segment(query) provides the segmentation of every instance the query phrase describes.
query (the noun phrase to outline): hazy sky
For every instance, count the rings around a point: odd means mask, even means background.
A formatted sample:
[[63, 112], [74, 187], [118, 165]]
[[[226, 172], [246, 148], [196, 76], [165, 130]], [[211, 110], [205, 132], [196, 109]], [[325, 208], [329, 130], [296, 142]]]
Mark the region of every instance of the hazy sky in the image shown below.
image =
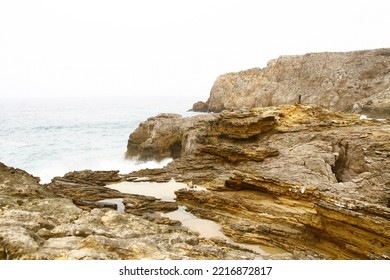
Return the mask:
[[325, 1], [275, 0], [270, 1], [250, 0], [141, 0], [137, 1], [125, 0], [0, 0], [0, 97], [11, 96], [87, 96], [188, 95], [200, 100], [205, 100], [216, 77], [223, 73], [243, 70], [254, 67], [264, 67], [267, 61], [282, 55], [324, 51], [343, 51], [390, 47], [390, 0]]

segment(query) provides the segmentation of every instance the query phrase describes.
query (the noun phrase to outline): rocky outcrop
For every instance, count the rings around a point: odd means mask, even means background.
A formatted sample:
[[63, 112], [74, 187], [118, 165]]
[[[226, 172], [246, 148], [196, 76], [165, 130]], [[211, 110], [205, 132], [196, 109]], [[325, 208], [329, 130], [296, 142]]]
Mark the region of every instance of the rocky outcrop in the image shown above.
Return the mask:
[[[355, 103], [384, 91], [390, 87], [390, 49], [371, 50], [348, 52], [340, 52], [312, 53], [296, 56], [282, 56], [277, 59], [269, 61], [267, 67], [250, 69], [236, 73], [229, 73], [219, 76], [212, 87], [209, 98], [205, 104], [197, 103], [192, 110], [210, 111], [219, 112], [225, 109], [230, 109], [262, 107], [296, 103], [300, 94], [303, 103], [320, 106], [335, 111], [350, 111]], [[375, 109], [375, 102], [370, 106]], [[371, 113], [372, 109], [366, 112]]]
[[371, 118], [388, 119], [390, 118], [390, 86], [389, 88], [381, 92], [364, 99], [360, 100], [354, 104], [352, 110], [353, 112], [368, 116]]
[[[181, 190], [176, 193], [178, 202], [187, 206], [193, 214], [216, 221], [222, 225], [223, 232], [235, 241], [280, 247], [292, 253], [334, 259], [390, 259], [390, 236], [388, 230], [390, 223], [390, 121], [360, 120], [359, 115], [333, 112], [317, 107], [296, 104], [277, 107], [255, 108], [250, 110], [224, 111], [218, 114], [201, 115], [188, 118], [172, 117], [158, 117], [149, 119], [131, 134], [129, 139], [128, 154], [136, 157], [149, 159], [170, 156], [176, 159], [161, 169], [135, 171], [128, 175], [128, 179], [146, 176], [155, 180], [166, 180], [172, 177], [179, 181], [190, 181], [207, 187], [209, 191], [196, 191]], [[164, 141], [158, 140], [158, 135], [164, 135]], [[133, 139], [145, 139], [138, 142]]]
[[[39, 260], [70, 259], [116, 260], [121, 259], [262, 259], [263, 256], [219, 239], [203, 239], [198, 234], [179, 225], [177, 221], [162, 218], [159, 212], [173, 211], [177, 206], [149, 197], [126, 195], [100, 185], [108, 178], [116, 178], [116, 172], [98, 172], [86, 171], [69, 173], [65, 178], [56, 177], [52, 183], [44, 186], [39, 184], [39, 179], [19, 169], [12, 168], [0, 163], [0, 259], [35, 259]], [[99, 203], [101, 198], [121, 198], [125, 208], [121, 211], [110, 209], [112, 205]]]
[[197, 101], [199, 102], [194, 103], [192, 109], [192, 111], [199, 112], [207, 112], [209, 111], [207, 103], [206, 103], [202, 101]]
[[[181, 116], [177, 114], [162, 114], [151, 118], [140, 124], [136, 133], [131, 134], [128, 141], [126, 156], [127, 158], [134, 157], [140, 160], [145, 160], [154, 159], [159, 161], [167, 157], [176, 158], [181, 156], [182, 151], [191, 152], [191, 140], [193, 136], [191, 133], [192, 128], [196, 127], [201, 128], [198, 124], [202, 124], [203, 119], [213, 118], [209, 115], [197, 116], [188, 120], [188, 122], [183, 122]], [[182, 146], [184, 142], [187, 143], [187, 148]], [[187, 131], [186, 135], [182, 134], [183, 131]], [[189, 141], [185, 141], [184, 137], [188, 140]]]
[[100, 171], [84, 170], [82, 171], [75, 171], [66, 173], [64, 176], [60, 177], [56, 177], [51, 180], [53, 181], [57, 181], [59, 180], [64, 181], [68, 181], [83, 184], [96, 184], [102, 186], [103, 186], [108, 182], [112, 183], [113, 182], [117, 182], [121, 181], [121, 177], [118, 170], [108, 171]]

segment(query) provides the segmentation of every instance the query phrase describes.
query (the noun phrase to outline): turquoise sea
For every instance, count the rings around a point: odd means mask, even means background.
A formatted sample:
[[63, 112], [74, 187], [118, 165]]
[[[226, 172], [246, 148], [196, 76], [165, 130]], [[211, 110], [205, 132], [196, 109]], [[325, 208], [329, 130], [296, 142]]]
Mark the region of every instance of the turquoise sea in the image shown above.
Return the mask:
[[0, 161], [9, 166], [20, 168], [40, 178], [43, 183], [49, 182], [55, 176], [60, 176], [69, 171], [88, 169], [97, 170], [119, 170], [123, 173], [146, 167], [158, 167], [167, 164], [170, 159], [159, 162], [151, 162], [143, 163], [124, 159], [129, 134], [143, 121], [160, 113], [177, 113], [187, 116], [195, 114], [187, 111], [196, 100], [186, 97], [115, 97], [85, 98], [16, 98], [0, 99]]

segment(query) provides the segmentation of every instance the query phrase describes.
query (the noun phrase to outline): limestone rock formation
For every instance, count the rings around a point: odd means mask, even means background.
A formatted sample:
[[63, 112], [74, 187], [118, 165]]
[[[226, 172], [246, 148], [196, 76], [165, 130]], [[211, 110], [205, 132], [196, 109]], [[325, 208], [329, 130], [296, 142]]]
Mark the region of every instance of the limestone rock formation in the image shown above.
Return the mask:
[[97, 184], [103, 186], [108, 182], [117, 182], [121, 180], [121, 178], [118, 173], [120, 172], [118, 170], [108, 171], [100, 171], [84, 170], [82, 171], [75, 171], [66, 173], [63, 177], [59, 178], [58, 177], [54, 178], [53, 177], [53, 181], [60, 179], [61, 181], [68, 180], [74, 182], [88, 184]]
[[[128, 154], [140, 158], [157, 158], [170, 156], [176, 159], [162, 169], [142, 170], [130, 173], [128, 179], [146, 176], [155, 180], [174, 178], [179, 181], [187, 181], [207, 187], [208, 191], [191, 192], [183, 189], [177, 192], [177, 201], [187, 206], [193, 214], [216, 221], [222, 225], [223, 232], [235, 241], [280, 247], [294, 254], [309, 255], [332, 259], [390, 259], [390, 253], [390, 134], [390, 120], [361, 120], [358, 115], [332, 112], [319, 107], [297, 104], [246, 110], [226, 111], [216, 114], [201, 115], [187, 118], [152, 118], [143, 123], [129, 137]], [[163, 135], [164, 141], [157, 140], [156, 135]], [[144, 141], [135, 142], [136, 138]]]
[[192, 109], [192, 111], [199, 112], [208, 112], [208, 107], [207, 103], [203, 102], [204, 101], [199, 101], [195, 103], [194, 102]]
[[369, 118], [390, 119], [390, 86], [389, 88], [381, 92], [371, 96], [358, 101], [353, 106], [352, 111], [364, 115], [371, 117]]
[[[138, 196], [128, 196], [102, 186], [100, 182], [106, 179], [109, 174], [114, 176], [115, 172], [93, 172], [89, 171], [73, 173], [62, 179], [58, 177], [50, 184], [44, 186], [39, 184], [39, 179], [30, 175], [22, 170], [10, 167], [0, 163], [0, 259], [7, 260], [15, 259], [42, 260], [68, 259], [79, 260], [83, 259], [98, 260], [141, 259], [262, 259], [263, 256], [220, 240], [206, 239], [199, 237], [197, 233], [191, 231], [168, 219], [158, 218], [158, 211], [172, 211], [176, 205], [165, 204], [154, 198]], [[89, 204], [85, 201], [96, 202], [105, 197], [122, 197], [126, 206], [124, 211], [118, 211], [97, 203]], [[95, 183], [79, 182], [80, 178], [94, 178]]]
[[[140, 124], [136, 132], [131, 134], [128, 141], [126, 157], [135, 157], [141, 160], [145, 160], [154, 159], [159, 161], [169, 157], [176, 158], [180, 157], [182, 151], [191, 151], [191, 140], [192, 136], [190, 132], [192, 127], [197, 127], [197, 124], [202, 122], [202, 120], [212, 118], [212, 116], [210, 115], [197, 116], [188, 120], [188, 122], [183, 122], [181, 116], [177, 114], [162, 114], [151, 118]], [[183, 148], [184, 137], [186, 137], [188, 146]], [[189, 132], [184, 136], [180, 131], [185, 131]]]
[[217, 112], [227, 109], [262, 107], [286, 104], [295, 104], [300, 94], [303, 103], [320, 106], [335, 111], [350, 111], [355, 103], [384, 91], [390, 87], [390, 49], [371, 50], [348, 52], [340, 52], [310, 53], [305, 55], [289, 56], [282, 56], [274, 60], [269, 61], [268, 66], [262, 69], [256, 68], [236, 73], [229, 73], [219, 76], [212, 87], [209, 99], [201, 107], [198, 103], [193, 109], [201, 108], [201, 111], [210, 111]]

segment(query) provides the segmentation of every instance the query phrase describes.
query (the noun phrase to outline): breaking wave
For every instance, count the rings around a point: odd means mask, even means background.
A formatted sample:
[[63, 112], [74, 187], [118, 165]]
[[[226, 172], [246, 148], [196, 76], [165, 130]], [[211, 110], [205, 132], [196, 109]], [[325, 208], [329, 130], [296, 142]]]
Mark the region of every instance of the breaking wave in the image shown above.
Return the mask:
[[175, 98], [174, 100], [165, 98], [132, 98], [100, 98], [88, 99], [84, 98], [3, 100], [0, 104], [0, 161], [9, 166], [19, 168], [41, 178], [42, 183], [50, 182], [53, 177], [63, 175], [67, 172], [86, 169], [95, 170], [118, 170], [123, 174], [145, 168], [159, 168], [169, 163], [172, 159], [166, 159], [162, 161], [139, 162], [135, 160], [125, 160], [124, 155], [129, 134], [136, 129], [139, 123], [162, 112], [186, 115], [190, 102], [185, 99]]

